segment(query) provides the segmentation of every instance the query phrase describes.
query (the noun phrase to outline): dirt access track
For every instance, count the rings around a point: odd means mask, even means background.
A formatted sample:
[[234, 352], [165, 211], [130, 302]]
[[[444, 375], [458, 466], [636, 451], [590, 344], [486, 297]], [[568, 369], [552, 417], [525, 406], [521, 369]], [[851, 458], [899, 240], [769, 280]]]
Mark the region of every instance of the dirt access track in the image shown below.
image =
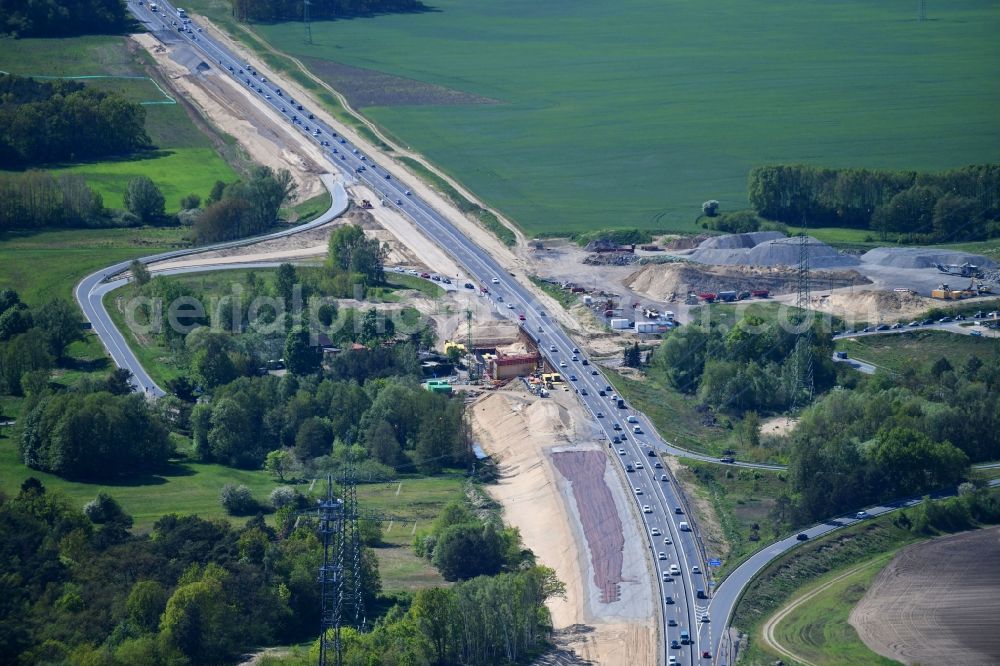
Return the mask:
[[658, 651], [658, 623], [652, 595], [655, 588], [645, 555], [644, 540], [635, 510], [591, 425], [572, 393], [554, 391], [552, 398], [538, 398], [513, 385], [481, 397], [470, 408], [470, 421], [475, 438], [497, 463], [500, 479], [486, 489], [503, 506], [505, 522], [519, 529], [524, 544], [534, 552], [539, 563], [552, 568], [566, 587], [566, 597], [549, 601], [557, 648], [540, 659], [540, 664], [627, 664], [631, 666], [656, 666]]
[[994, 665], [1000, 662], [1000, 526], [931, 540], [904, 548], [876, 578], [869, 590], [851, 613], [849, 621], [869, 648], [883, 656], [909, 664], [961, 664], [965, 666]]

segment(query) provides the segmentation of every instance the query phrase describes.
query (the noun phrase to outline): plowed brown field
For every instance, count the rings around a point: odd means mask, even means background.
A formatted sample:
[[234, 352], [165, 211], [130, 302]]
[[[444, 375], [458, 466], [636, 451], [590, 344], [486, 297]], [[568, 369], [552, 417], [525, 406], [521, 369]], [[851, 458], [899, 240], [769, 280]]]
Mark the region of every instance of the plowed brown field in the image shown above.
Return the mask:
[[850, 615], [850, 622], [868, 647], [881, 655], [909, 664], [960, 664], [964, 666], [993, 665], [1000, 663], [1000, 527], [959, 534], [914, 545], [903, 549], [881, 573]]

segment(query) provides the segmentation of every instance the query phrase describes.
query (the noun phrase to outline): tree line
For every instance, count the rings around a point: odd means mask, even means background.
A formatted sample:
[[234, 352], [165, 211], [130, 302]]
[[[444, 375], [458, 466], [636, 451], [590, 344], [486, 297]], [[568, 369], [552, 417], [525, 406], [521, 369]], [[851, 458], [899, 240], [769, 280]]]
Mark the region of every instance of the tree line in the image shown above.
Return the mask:
[[203, 209], [198, 210], [195, 201], [189, 201], [188, 205], [193, 204], [191, 216], [195, 241], [202, 244], [236, 239], [260, 233], [272, 227], [277, 221], [280, 208], [294, 197], [297, 186], [289, 171], [282, 169], [276, 171], [264, 165], [252, 169], [247, 179], [228, 184], [219, 181], [215, 183]]
[[[365, 16], [382, 13], [416, 11], [426, 8], [420, 0], [313, 0], [309, 8], [310, 18], [314, 20], [329, 20], [346, 17]], [[303, 19], [303, 0], [232, 0], [232, 14], [240, 21], [251, 21], [272, 22]]]
[[130, 102], [118, 93], [98, 90], [70, 80], [40, 81], [9, 74], [0, 74], [0, 168], [14, 168], [68, 161], [78, 161], [124, 155], [153, 147], [145, 129], [145, 111], [140, 104]]
[[[4, 581], [0, 604], [0, 661], [7, 664], [54, 663], [125, 665], [171, 665], [236, 663], [252, 647], [302, 641], [313, 635], [319, 625], [319, 592], [315, 576], [323, 555], [312, 518], [297, 519], [293, 511], [281, 515], [274, 529], [257, 516], [241, 527], [191, 516], [166, 515], [154, 524], [150, 535], [131, 534], [132, 520], [112, 498], [102, 492], [83, 508], [72, 506], [60, 493], [47, 490], [38, 480], [29, 477], [14, 497], [0, 497], [0, 580]], [[367, 608], [374, 608], [381, 588], [376, 559], [365, 547], [362, 570]]]
[[943, 358], [922, 365], [914, 364], [895, 376], [881, 371], [869, 379], [859, 379], [853, 390], [830, 391], [805, 412], [788, 440], [790, 447], [790, 478], [801, 520], [813, 520], [851, 510], [867, 504], [896, 497], [918, 494], [937, 488], [956, 485], [966, 474], [969, 463], [997, 459], [1000, 449], [1000, 366], [971, 355], [959, 368]]
[[15, 37], [68, 37], [87, 34], [106, 34], [122, 32], [130, 25], [125, 3], [120, 0], [0, 0], [0, 34]]
[[1000, 165], [990, 164], [962, 168], [938, 173], [860, 169], [833, 169], [801, 165], [759, 166], [750, 171], [748, 189], [751, 206], [763, 217], [792, 225], [827, 226], [842, 226], [874, 230], [884, 238], [892, 232], [914, 242], [981, 240], [1000, 236]]

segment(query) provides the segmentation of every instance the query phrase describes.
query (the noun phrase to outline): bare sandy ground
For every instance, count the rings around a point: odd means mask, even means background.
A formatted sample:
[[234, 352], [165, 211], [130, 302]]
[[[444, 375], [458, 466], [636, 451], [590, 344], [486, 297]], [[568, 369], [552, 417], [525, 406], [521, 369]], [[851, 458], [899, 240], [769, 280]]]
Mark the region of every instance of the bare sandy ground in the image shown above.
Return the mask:
[[[550, 604], [559, 650], [542, 663], [564, 663], [629, 664], [654, 666], [657, 662], [657, 627], [652, 599], [652, 583], [636, 519], [620, 482], [610, 464], [600, 471], [600, 461], [607, 458], [572, 395], [556, 391], [553, 398], [542, 399], [514, 390], [485, 394], [471, 409], [471, 423], [476, 440], [498, 461], [502, 479], [488, 490], [504, 508], [505, 520], [519, 529], [525, 544], [535, 552], [539, 562], [554, 569], [567, 588], [566, 598], [553, 600]], [[602, 534], [586, 534], [573, 484], [556, 467], [552, 456], [581, 455], [591, 458], [589, 481], [605, 488], [604, 515], [622, 516], [616, 537], [608, 541], [620, 543], [620, 566], [613, 556], [595, 568], [594, 547], [601, 548]], [[608, 600], [607, 586], [598, 583], [613, 578], [614, 595]]]
[[277, 169], [288, 169], [298, 185], [298, 200], [305, 200], [320, 193], [323, 187], [316, 175], [326, 171], [325, 161], [317, 148], [304, 141], [296, 140], [272, 112], [244, 87], [213, 69], [202, 75], [196, 75], [170, 57], [178, 49], [191, 50], [187, 44], [165, 47], [151, 34], [135, 34], [130, 37], [151, 55], [171, 86], [193, 104], [203, 115], [224, 132], [236, 138], [254, 162]]
[[867, 646], [883, 656], [909, 664], [961, 664], [965, 666], [992, 665], [1000, 662], [1000, 526], [922, 542], [903, 549], [877, 577], [863, 598], [852, 611], [849, 620]]

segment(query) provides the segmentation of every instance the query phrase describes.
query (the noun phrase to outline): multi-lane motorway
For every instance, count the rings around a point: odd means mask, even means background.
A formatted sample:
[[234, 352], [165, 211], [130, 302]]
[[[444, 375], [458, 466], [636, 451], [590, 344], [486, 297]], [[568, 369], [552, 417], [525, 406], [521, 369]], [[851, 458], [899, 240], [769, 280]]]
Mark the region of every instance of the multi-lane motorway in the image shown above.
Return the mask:
[[[553, 367], [559, 368], [599, 427], [612, 459], [618, 461], [646, 530], [646, 546], [655, 565], [664, 664], [672, 657], [680, 664], [727, 663], [729, 657], [723, 637], [734, 604], [750, 579], [767, 561], [797, 544], [793, 538], [771, 545], [737, 568], [712, 596], [700, 545], [694, 531], [680, 531], [681, 521], [695, 526], [668, 470], [655, 467], [663, 453], [716, 460], [673, 447], [658, 434], [644, 415], [616, 405], [606, 377], [591, 364], [584, 365], [584, 357], [559, 325], [548, 316], [534, 294], [503, 269], [494, 258], [468, 238], [352, 142], [312, 114], [301, 100], [293, 100], [277, 81], [265, 79], [252, 64], [238, 58], [192, 22], [186, 22], [169, 3], [159, 3], [156, 12], [147, 4], [131, 0], [128, 7], [139, 20], [164, 39], [187, 41], [210, 64], [268, 105], [277, 116], [313, 141], [334, 167], [363, 183], [380, 197], [384, 205], [394, 206], [490, 290], [490, 298], [504, 297], [504, 305], [497, 310], [511, 317], [523, 316], [522, 327], [539, 342], [539, 349]], [[88, 276], [77, 286], [76, 298], [117, 365], [132, 370], [138, 387], [156, 397], [163, 393], [143, 369], [103, 309], [100, 298], [113, 287], [106, 280], [124, 270], [128, 264], [118, 264]], [[840, 526], [831, 524], [812, 527], [810, 537]], [[346, 194], [337, 195], [331, 211], [346, 203]], [[192, 252], [187, 250], [142, 260], [164, 259]], [[312, 224], [326, 222], [329, 214]], [[686, 633], [691, 640], [680, 644]]]

